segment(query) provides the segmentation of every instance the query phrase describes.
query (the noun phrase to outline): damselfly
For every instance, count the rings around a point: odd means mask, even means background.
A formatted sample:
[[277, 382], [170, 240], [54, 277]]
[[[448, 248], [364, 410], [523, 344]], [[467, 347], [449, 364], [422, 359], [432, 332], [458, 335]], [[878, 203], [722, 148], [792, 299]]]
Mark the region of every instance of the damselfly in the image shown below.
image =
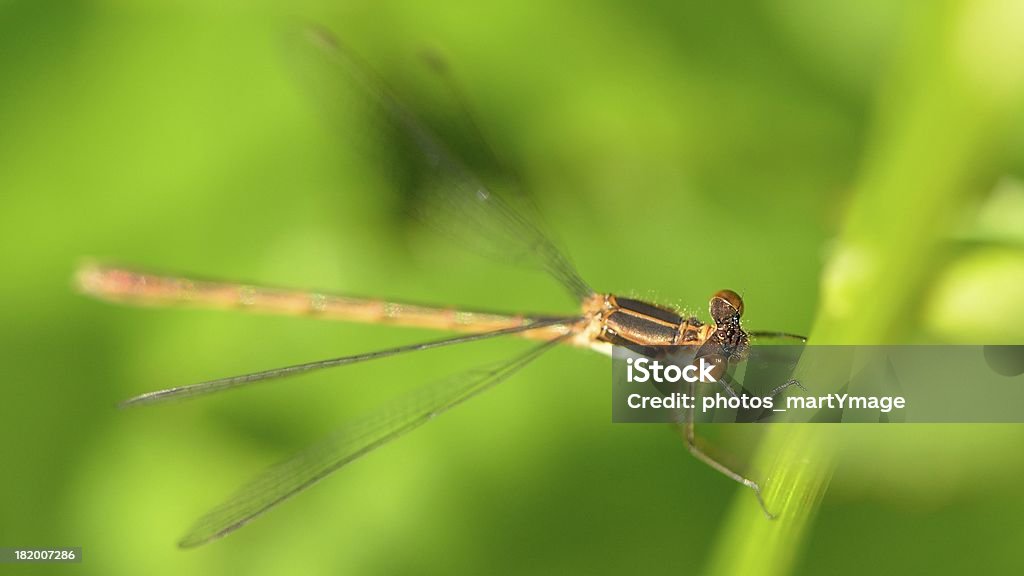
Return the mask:
[[[537, 345], [507, 361], [454, 376], [401, 400], [378, 416], [348, 427], [263, 473], [200, 519], [180, 542], [183, 547], [196, 546], [228, 534], [350, 462], [415, 429], [439, 415], [507, 379], [531, 361], [560, 343], [587, 348], [610, 355], [613, 346], [622, 346], [642, 355], [657, 355], [668, 349], [685, 349], [715, 366], [714, 374], [723, 380], [729, 365], [745, 359], [751, 337], [801, 337], [779, 332], [746, 332], [742, 327], [743, 302], [737, 293], [724, 289], [710, 298], [708, 323], [655, 304], [593, 291], [541, 228], [508, 198], [488, 188], [390, 93], [330, 37], [319, 31], [316, 35], [350, 83], [375, 102], [387, 117], [404, 131], [423, 158], [431, 198], [462, 225], [476, 227], [518, 263], [531, 263], [549, 274], [581, 303], [575, 315], [511, 315], [184, 278], [97, 264], [83, 265], [76, 278], [82, 292], [102, 299], [140, 305], [186, 304], [195, 306], [311, 316], [340, 320], [412, 326], [465, 333], [458, 336], [407, 346], [305, 363], [145, 393], [123, 402], [123, 406], [137, 406], [205, 395], [268, 380], [412, 352], [509, 335], [541, 341]], [[720, 472], [751, 489], [770, 518], [758, 484], [707, 455], [696, 443], [692, 408], [686, 418], [682, 433], [690, 453]]]

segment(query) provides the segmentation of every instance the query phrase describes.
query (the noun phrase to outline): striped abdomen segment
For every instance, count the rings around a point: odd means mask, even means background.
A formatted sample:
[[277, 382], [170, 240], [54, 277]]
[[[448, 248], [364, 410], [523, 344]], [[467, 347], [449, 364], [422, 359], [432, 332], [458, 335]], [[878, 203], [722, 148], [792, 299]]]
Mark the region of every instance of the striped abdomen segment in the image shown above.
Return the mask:
[[647, 353], [646, 347], [667, 346], [698, 346], [708, 338], [713, 328], [694, 317], [684, 319], [674, 311], [637, 300], [616, 297], [608, 295], [605, 302], [606, 310], [603, 315], [603, 327], [600, 338], [613, 344], [628, 347], [642, 353]]

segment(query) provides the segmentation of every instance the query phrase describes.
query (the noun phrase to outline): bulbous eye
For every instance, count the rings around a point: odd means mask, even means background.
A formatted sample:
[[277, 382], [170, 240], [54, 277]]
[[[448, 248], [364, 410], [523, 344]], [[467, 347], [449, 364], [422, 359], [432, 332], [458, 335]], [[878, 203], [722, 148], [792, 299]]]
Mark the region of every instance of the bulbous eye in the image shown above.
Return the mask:
[[730, 308], [735, 311], [737, 317], [742, 316], [744, 309], [742, 298], [735, 292], [731, 290], [720, 290], [712, 297], [710, 309], [712, 317], [718, 320], [722, 317], [731, 316], [725, 311]]

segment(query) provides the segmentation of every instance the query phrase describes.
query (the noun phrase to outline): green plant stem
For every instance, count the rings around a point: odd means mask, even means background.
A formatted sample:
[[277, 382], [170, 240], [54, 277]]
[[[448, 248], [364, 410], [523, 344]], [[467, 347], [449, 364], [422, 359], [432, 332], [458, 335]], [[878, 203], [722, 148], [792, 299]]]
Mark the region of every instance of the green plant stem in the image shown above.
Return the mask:
[[[995, 168], [978, 162], [999, 137], [1000, 106], [987, 97], [993, 93], [976, 83], [968, 67], [979, 64], [964, 56], [965, 28], [971, 21], [973, 4], [965, 2], [922, 3], [907, 21], [905, 33], [878, 104], [875, 130], [867, 146], [862, 172], [849, 203], [841, 234], [822, 278], [822, 295], [810, 341], [815, 344], [884, 344], [907, 339], [944, 242], [962, 217], [972, 193], [986, 190], [995, 179]], [[832, 476], [840, 438], [838, 425], [784, 424], [769, 427], [754, 459], [753, 478], [761, 480], [766, 502], [778, 519], [767, 521], [747, 489], [739, 489], [710, 558], [707, 573], [715, 575], [754, 574], [761, 576], [790, 573], [796, 564]], [[805, 381], [813, 389], [834, 391], [836, 382]], [[842, 429], [843, 434], [856, 434], [856, 429]]]

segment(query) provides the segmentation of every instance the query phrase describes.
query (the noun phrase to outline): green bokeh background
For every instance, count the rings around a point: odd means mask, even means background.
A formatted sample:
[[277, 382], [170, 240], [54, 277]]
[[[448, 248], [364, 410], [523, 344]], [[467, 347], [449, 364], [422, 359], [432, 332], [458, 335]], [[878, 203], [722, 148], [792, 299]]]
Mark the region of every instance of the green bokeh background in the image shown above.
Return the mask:
[[[336, 116], [303, 52], [290, 51], [282, 38], [308, 21], [334, 29], [415, 107], [432, 108], [440, 119], [459, 115], [422, 84], [416, 53], [429, 46], [445, 54], [489, 138], [523, 177], [549, 225], [594, 288], [661, 301], [700, 314], [710, 293], [727, 286], [745, 295], [748, 327], [820, 334], [830, 342], [1020, 343], [1024, 338], [1024, 183], [1024, 10], [1017, 2], [692, 2], [634, 5], [612, 2], [200, 2], [0, 2], [0, 377], [0, 546], [84, 546], [84, 562], [69, 566], [0, 566], [0, 573], [111, 574], [691, 573], [719, 565], [740, 542], [722, 518], [755, 511], [750, 494], [690, 457], [669, 427], [610, 423], [608, 359], [569, 348], [551, 353], [499, 388], [352, 466], [223, 541], [182, 553], [173, 544], [196, 517], [258, 471], [364, 411], [425, 381], [523, 349], [521, 341], [490, 343], [349, 368], [180, 405], [118, 412], [115, 402], [145, 390], [437, 337], [424, 331], [190, 310], [131, 309], [90, 301], [72, 290], [73, 269], [87, 256], [195, 275], [514, 311], [572, 312], [574, 304], [541, 276], [476, 259], [404, 216], [410, 195], [387, 185], [390, 168], [353, 160], [343, 112]], [[775, 571], [809, 574], [1019, 572], [1023, 567], [1022, 426], [907, 426], [861, 430], [837, 449], [835, 474], [814, 521], [792, 547], [794, 562]], [[704, 431], [715, 451], [738, 463], [751, 461], [761, 429], [733, 426]], [[864, 269], [886, 270], [887, 290], [854, 281]], [[889, 289], [916, 297], [888, 300]]]

